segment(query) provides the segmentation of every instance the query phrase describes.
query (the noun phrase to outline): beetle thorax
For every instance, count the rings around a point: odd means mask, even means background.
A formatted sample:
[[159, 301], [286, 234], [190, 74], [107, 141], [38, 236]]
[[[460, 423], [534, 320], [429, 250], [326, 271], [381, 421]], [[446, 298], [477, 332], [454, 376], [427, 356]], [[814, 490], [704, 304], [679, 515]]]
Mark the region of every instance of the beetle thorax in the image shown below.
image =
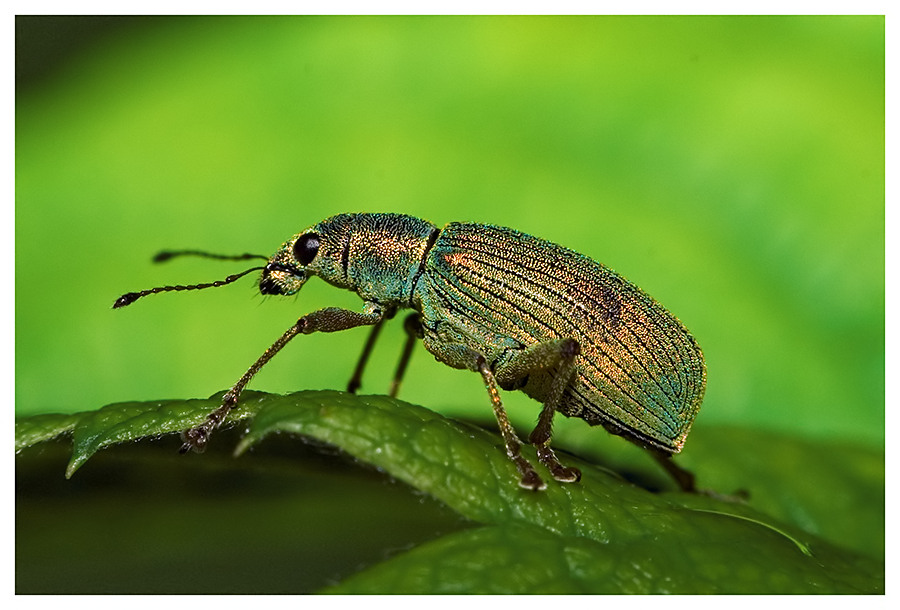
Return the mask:
[[412, 290], [421, 270], [424, 257], [438, 230], [434, 225], [418, 218], [395, 214], [348, 214], [329, 218], [315, 227], [319, 234], [328, 237], [330, 254], [327, 261], [321, 261], [316, 272], [330, 284], [356, 291], [364, 300], [386, 304], [409, 305]]

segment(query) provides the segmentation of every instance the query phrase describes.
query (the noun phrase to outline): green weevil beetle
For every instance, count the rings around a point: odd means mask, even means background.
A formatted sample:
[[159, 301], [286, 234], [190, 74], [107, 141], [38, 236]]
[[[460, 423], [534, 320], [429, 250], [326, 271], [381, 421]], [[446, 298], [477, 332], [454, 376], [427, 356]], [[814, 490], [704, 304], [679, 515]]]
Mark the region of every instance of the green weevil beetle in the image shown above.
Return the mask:
[[668, 459], [681, 450], [705, 394], [706, 370], [701, 348], [680, 321], [646, 293], [604, 265], [558, 245], [508, 228], [472, 223], [450, 223], [442, 228], [412, 216], [381, 213], [335, 215], [289, 238], [272, 257], [248, 254], [232, 257], [194, 251], [162, 252], [156, 261], [187, 254], [229, 259], [264, 258], [267, 263], [213, 283], [160, 287], [122, 295], [113, 306], [119, 308], [149, 294], [173, 290], [190, 290], [226, 285], [251, 272], [262, 270], [258, 288], [263, 295], [293, 295], [314, 275], [335, 286], [356, 292], [365, 303], [361, 311], [327, 307], [302, 316], [257, 360], [223, 398], [222, 404], [200, 425], [182, 433], [182, 452], [204, 450], [211, 432], [222, 423], [253, 376], [297, 334], [340, 331], [360, 326], [373, 327], [347, 389], [355, 392], [380, 327], [400, 309], [413, 309], [404, 326], [409, 336], [389, 393], [395, 396], [416, 339], [439, 361], [452, 367], [479, 373], [485, 383], [508, 455], [517, 468], [521, 487], [536, 490], [546, 487], [533, 465], [522, 454], [520, 442], [502, 404], [500, 390], [518, 389], [544, 404], [530, 438], [539, 460], [558, 482], [579, 481], [579, 469], [562, 465], [550, 447], [552, 419], [556, 412], [586, 420], [649, 450], [685, 491], [694, 489], [693, 476]]

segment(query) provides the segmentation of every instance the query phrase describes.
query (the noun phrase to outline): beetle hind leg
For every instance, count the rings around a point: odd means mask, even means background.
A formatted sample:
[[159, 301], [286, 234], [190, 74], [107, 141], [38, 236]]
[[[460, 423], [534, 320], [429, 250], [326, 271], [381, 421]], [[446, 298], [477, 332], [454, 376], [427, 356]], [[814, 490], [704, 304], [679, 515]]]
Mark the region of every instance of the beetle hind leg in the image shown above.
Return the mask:
[[521, 453], [522, 443], [509, 420], [500, 395], [500, 384], [492, 368], [483, 354], [461, 343], [447, 343], [434, 340], [433, 335], [425, 334], [425, 348], [439, 360], [452, 367], [480, 373], [483, 379], [491, 401], [495, 417], [505, 445], [507, 456], [515, 466], [520, 476], [519, 484], [521, 488], [537, 491], [545, 489], [546, 485], [534, 467]]
[[693, 473], [676, 464], [672, 459], [672, 454], [650, 449], [650, 453], [655, 459], [678, 484], [682, 491], [689, 492], [696, 492], [695, 477]]
[[536, 426], [529, 437], [529, 442], [535, 446], [539, 460], [550, 472], [554, 479], [561, 482], [578, 482], [582, 474], [577, 468], [563, 466], [550, 447], [552, 428], [552, 420], [566, 388], [575, 374], [575, 359], [580, 353], [580, 346], [575, 339], [558, 339], [534, 345], [519, 353], [503, 366], [497, 375], [509, 384], [514, 384], [516, 380], [523, 378], [534, 372], [556, 368], [553, 376]]

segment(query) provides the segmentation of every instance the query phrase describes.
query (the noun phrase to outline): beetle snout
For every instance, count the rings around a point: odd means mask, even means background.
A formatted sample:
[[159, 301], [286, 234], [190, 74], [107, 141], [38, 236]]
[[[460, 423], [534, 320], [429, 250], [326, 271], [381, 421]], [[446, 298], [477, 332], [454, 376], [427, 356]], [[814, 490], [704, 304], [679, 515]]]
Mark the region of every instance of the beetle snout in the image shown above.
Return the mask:
[[295, 269], [281, 263], [271, 262], [264, 267], [259, 284], [259, 289], [262, 295], [287, 295], [295, 293], [302, 285], [306, 279], [306, 273], [302, 270]]
[[260, 294], [267, 295], [278, 295], [282, 294], [282, 290], [279, 284], [272, 278], [264, 276], [260, 281], [259, 286]]

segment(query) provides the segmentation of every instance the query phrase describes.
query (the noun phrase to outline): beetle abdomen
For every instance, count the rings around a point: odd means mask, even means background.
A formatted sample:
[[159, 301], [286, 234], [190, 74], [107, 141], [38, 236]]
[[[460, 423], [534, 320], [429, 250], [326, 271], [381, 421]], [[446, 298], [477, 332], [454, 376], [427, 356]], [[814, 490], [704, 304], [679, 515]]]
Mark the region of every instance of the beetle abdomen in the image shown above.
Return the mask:
[[[473, 339], [472, 346], [499, 358], [504, 350], [522, 348], [551, 339], [572, 338], [580, 343], [581, 353], [576, 359], [576, 378], [567, 388], [558, 409], [566, 415], [579, 417], [593, 424], [602, 424], [612, 431], [673, 453], [680, 450], [701, 403], [705, 386], [705, 367], [699, 347], [681, 322], [648, 295], [605, 266], [566, 248], [510, 229], [478, 224], [451, 223], [444, 228], [428, 255], [422, 312], [427, 327], [430, 308], [440, 308], [442, 320]], [[543, 399], [551, 372], [529, 379], [523, 390], [538, 400]]]

